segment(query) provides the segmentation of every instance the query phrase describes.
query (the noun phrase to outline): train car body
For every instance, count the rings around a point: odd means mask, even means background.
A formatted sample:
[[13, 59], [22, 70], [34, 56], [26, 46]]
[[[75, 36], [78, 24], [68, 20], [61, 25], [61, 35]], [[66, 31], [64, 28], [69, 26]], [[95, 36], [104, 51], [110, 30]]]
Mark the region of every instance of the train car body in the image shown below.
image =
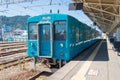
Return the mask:
[[29, 18], [27, 24], [28, 22], [28, 56], [31, 57], [42, 57], [55, 59], [59, 60], [63, 60], [67, 61], [71, 59], [77, 55], [82, 51], [97, 41], [98, 32], [95, 30], [91, 28], [85, 24], [82, 23], [73, 17], [65, 14], [45, 14], [41, 15], [32, 17]]

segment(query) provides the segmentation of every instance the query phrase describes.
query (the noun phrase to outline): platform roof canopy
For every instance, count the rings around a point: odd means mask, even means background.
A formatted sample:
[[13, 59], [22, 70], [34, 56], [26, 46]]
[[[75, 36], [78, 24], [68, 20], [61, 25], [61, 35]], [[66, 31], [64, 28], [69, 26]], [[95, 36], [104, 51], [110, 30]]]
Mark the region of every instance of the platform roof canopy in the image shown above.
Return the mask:
[[120, 0], [72, 0], [75, 2], [79, 3], [83, 3], [83, 10], [86, 15], [94, 22], [98, 25], [101, 26], [101, 27], [104, 33], [105, 32], [111, 33], [117, 30], [115, 29], [119, 27], [120, 27]]

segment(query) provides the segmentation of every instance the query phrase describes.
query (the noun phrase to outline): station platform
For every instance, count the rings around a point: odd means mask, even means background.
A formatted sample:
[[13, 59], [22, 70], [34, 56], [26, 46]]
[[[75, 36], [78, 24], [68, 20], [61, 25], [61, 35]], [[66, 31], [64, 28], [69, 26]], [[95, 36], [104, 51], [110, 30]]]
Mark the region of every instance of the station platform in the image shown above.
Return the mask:
[[64, 66], [60, 69], [57, 71], [52, 75], [45, 80], [120, 80], [120, 56], [117, 55], [117, 51], [116, 53], [112, 48], [112, 43], [111, 45], [108, 39], [104, 39], [106, 40], [102, 40], [98, 46], [94, 49], [87, 59], [81, 59], [81, 56], [80, 59], [71, 61]]

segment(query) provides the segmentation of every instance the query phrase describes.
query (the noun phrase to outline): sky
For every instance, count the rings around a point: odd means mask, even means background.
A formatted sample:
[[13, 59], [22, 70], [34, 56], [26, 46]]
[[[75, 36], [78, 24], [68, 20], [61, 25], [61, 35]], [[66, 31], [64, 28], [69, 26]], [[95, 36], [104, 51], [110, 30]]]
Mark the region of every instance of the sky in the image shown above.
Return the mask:
[[[11, 4], [7, 6], [8, 5], [3, 5], [1, 6], [0, 4], [0, 16], [2, 15], [10, 17], [12, 16], [21, 15], [28, 15], [33, 16], [42, 14], [46, 13], [50, 13], [50, 10], [52, 10], [52, 13], [57, 13], [58, 9], [60, 12], [61, 13], [68, 14], [76, 18], [80, 21], [88, 25], [93, 27], [93, 28], [97, 26], [93, 26], [93, 22], [86, 16], [82, 10], [74, 11], [76, 10], [68, 10], [69, 6], [68, 8], [69, 3], [73, 3], [73, 1], [71, 0], [52, 0], [52, 3], [51, 0], [37, 0], [35, 1], [31, 2], [33, 3], [29, 2], [19, 3], [15, 4]], [[51, 6], [50, 4], [51, 1]], [[15, 1], [17, 0], [13, 0]]]

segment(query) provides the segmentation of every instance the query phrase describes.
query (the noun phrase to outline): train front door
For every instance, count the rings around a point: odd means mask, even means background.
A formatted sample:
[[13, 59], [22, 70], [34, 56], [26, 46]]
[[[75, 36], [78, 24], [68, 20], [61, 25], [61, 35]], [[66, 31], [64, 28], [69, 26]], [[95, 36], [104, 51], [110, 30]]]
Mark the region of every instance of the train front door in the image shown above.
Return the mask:
[[45, 23], [41, 22], [43, 23], [38, 23], [38, 55], [41, 57], [46, 57], [51, 58], [53, 53], [53, 27], [51, 23]]

